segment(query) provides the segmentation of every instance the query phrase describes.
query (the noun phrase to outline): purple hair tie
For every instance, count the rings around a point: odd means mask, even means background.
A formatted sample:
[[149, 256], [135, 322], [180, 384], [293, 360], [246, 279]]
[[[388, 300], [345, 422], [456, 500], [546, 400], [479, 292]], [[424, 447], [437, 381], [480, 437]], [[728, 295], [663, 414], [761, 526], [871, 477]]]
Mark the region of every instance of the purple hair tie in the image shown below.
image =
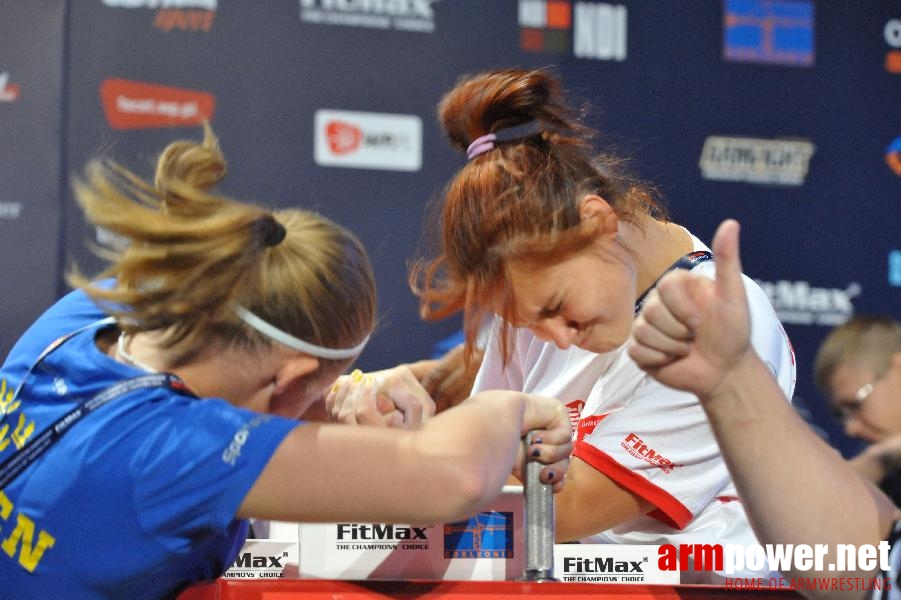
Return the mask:
[[491, 132], [491, 134], [484, 135], [477, 138], [467, 147], [467, 159], [470, 160], [477, 156], [494, 148], [494, 142], [497, 138], [495, 134]]
[[540, 123], [536, 119], [514, 127], [501, 129], [495, 132], [481, 136], [472, 141], [467, 150], [467, 159], [470, 160], [486, 152], [495, 148], [495, 142], [505, 142], [521, 140], [541, 133], [543, 129]]

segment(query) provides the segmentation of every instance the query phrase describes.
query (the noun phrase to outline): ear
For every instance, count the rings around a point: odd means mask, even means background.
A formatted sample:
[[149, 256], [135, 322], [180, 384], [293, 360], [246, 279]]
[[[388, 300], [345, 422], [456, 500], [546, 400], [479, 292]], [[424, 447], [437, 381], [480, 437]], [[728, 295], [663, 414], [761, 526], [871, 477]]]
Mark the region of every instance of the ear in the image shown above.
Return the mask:
[[319, 366], [319, 358], [305, 354], [299, 354], [299, 355], [287, 361], [276, 371], [274, 379], [275, 383], [273, 394], [278, 395], [293, 387], [305, 378], [310, 378], [317, 373]]
[[610, 238], [615, 237], [618, 231], [618, 217], [610, 205], [602, 198], [594, 194], [587, 194], [582, 199], [579, 205], [580, 219], [584, 222], [592, 220], [597, 220], [598, 231], [599, 237]]

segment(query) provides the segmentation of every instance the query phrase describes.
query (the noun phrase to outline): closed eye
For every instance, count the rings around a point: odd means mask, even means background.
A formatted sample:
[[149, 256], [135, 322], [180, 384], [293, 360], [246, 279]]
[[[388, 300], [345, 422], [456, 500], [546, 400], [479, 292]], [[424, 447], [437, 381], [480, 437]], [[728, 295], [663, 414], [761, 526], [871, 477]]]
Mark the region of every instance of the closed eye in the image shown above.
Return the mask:
[[563, 303], [561, 299], [553, 308], [545, 308], [541, 310], [538, 314], [538, 319], [540, 320], [550, 318], [555, 316], [559, 314], [562, 309]]

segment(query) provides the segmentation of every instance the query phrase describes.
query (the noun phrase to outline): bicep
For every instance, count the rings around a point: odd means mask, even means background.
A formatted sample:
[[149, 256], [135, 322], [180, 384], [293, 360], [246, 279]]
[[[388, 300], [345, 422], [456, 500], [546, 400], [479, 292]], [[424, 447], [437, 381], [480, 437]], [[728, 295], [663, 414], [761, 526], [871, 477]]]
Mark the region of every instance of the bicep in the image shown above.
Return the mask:
[[555, 511], [556, 521], [556, 537], [558, 542], [575, 541], [604, 531], [648, 512], [655, 508], [652, 504], [614, 481], [606, 475], [578, 457], [573, 457], [567, 476], [566, 486], [556, 497]]

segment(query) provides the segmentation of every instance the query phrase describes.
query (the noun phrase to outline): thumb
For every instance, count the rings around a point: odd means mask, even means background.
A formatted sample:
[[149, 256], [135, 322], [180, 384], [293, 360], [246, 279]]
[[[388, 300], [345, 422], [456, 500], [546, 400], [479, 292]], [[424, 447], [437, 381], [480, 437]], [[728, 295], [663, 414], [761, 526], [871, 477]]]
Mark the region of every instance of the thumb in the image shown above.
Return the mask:
[[740, 224], [732, 219], [727, 219], [721, 223], [717, 230], [712, 243], [712, 248], [715, 259], [716, 273], [715, 285], [718, 296], [725, 300], [735, 300], [744, 297], [744, 289], [741, 276], [742, 270], [740, 259], [739, 238]]

